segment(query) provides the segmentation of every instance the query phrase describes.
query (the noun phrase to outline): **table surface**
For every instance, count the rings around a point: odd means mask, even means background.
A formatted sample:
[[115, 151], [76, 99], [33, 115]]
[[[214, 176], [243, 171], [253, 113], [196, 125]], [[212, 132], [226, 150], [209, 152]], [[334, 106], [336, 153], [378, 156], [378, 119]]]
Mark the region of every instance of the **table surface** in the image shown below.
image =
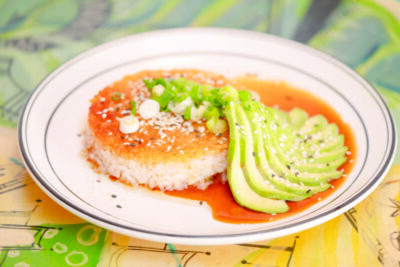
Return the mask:
[[337, 58], [355, 70], [372, 83], [386, 100], [400, 130], [400, 1], [390, 0], [374, 1], [328, 0], [205, 0], [201, 1], [191, 0], [135, 0], [60, 0], [54, 1], [40, 0], [0, 1], [0, 266], [226, 266], [400, 266], [400, 154], [398, 150], [393, 166], [384, 180], [368, 198], [342, 215], [314, 228], [274, 240], [268, 240], [255, 243], [224, 246], [186, 246], [174, 244], [150, 242], [120, 235], [95, 226], [71, 214], [59, 206], [41, 191], [29, 176], [21, 163], [17, 147], [16, 128], [19, 114], [28, 96], [42, 79], [61, 64], [81, 52], [101, 43], [136, 33], [165, 28], [197, 26], [239, 28], [273, 34], [305, 43]]

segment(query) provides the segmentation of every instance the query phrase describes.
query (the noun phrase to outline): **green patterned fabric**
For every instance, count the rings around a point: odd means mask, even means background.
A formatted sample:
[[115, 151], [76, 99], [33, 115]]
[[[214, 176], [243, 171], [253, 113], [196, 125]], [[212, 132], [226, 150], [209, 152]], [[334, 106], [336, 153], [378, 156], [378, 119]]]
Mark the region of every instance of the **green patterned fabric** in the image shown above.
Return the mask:
[[18, 229], [21, 231], [32, 232], [34, 238], [33, 242], [24, 246], [21, 245], [10, 248], [4, 249], [0, 251], [0, 266], [14, 266], [18, 267], [35, 266], [96, 266], [100, 258], [102, 248], [105, 242], [106, 230], [96, 226], [86, 223], [81, 224], [59, 225], [23, 226], [16, 227], [8, 226], [14, 230]]
[[[16, 128], [19, 115], [29, 95], [45, 76], [69, 59], [90, 48], [102, 43], [132, 34], [153, 30], [177, 27], [223, 27], [244, 29], [268, 33], [296, 40], [304, 40], [309, 45], [338, 59], [354, 69], [374, 85], [385, 99], [395, 119], [398, 130], [400, 127], [400, 23], [389, 11], [372, 1], [364, 0], [331, 0], [332, 5], [324, 10], [326, 17], [322, 18], [315, 6], [328, 1], [308, 0], [142, 0], [0, 0], [0, 126]], [[34, 239], [33, 243], [26, 246], [10, 247], [3, 248], [0, 253], [0, 266], [97, 266], [105, 241], [107, 231], [90, 224], [78, 224], [25, 226], [3, 226], [32, 233]], [[400, 163], [400, 153], [398, 152], [394, 163]], [[168, 250], [175, 251], [173, 245], [168, 244]]]

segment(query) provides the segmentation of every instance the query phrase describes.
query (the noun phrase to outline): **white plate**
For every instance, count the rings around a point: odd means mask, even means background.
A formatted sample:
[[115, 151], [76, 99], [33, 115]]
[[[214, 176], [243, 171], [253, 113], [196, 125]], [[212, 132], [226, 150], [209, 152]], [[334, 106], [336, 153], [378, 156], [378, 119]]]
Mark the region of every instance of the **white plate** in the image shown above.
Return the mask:
[[[264, 34], [237, 30], [219, 29], [193, 29], [187, 28], [158, 31], [136, 35], [108, 43], [87, 51], [63, 65], [46, 78], [36, 89], [25, 106], [19, 124], [19, 143], [22, 156], [29, 171], [39, 186], [58, 203], [71, 212], [102, 227], [131, 236], [155, 241], [188, 244], [225, 244], [247, 242], [273, 238], [289, 234], [315, 226], [337, 216], [358, 203], [370, 193], [383, 178], [391, 164], [396, 146], [395, 130], [392, 118], [384, 102], [377, 92], [351, 69], [322, 53], [297, 43]], [[82, 156], [82, 140], [77, 135], [84, 125], [89, 106], [89, 99], [108, 84], [121, 78], [125, 75], [148, 69], [168, 69], [173, 68], [195, 68], [214, 71], [229, 76], [255, 72], [262, 78], [284, 81], [307, 90], [328, 102], [353, 129], [356, 139], [358, 154], [354, 167], [345, 183], [329, 197], [301, 213], [278, 221], [256, 224], [227, 224], [214, 220], [208, 207], [195, 201], [183, 200], [148, 192], [142, 189], [136, 190], [111, 181], [94, 172]]]

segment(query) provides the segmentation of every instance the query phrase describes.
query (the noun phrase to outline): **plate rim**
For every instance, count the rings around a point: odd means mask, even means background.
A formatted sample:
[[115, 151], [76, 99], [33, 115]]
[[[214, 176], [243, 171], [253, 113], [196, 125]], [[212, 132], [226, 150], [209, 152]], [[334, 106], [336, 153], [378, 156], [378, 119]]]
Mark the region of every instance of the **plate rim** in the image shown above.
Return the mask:
[[[336, 217], [346, 210], [359, 203], [371, 193], [378, 185], [388, 171], [394, 159], [397, 142], [396, 127], [391, 113], [384, 99], [371, 84], [350, 68], [332, 57], [320, 51], [306, 45], [297, 42], [272, 35], [245, 30], [218, 28], [192, 28], [178, 28], [154, 31], [137, 34], [132, 35], [99, 45], [85, 51], [65, 62], [43, 79], [35, 88], [25, 104], [21, 113], [18, 125], [18, 139], [19, 149], [22, 158], [28, 171], [37, 184], [54, 200], [59, 204], [71, 212], [78, 215], [88, 221], [92, 222], [105, 228], [131, 236], [156, 241], [160, 241], [160, 237], [181, 244], [229, 244], [246, 241], [260, 240], [260, 236], [264, 238], [273, 238], [279, 236], [291, 234], [300, 230], [307, 229]], [[305, 224], [301, 222], [285, 227], [280, 227], [268, 230], [256, 231], [249, 233], [240, 233], [216, 235], [192, 235], [160, 233], [143, 229], [137, 229], [124, 225], [106, 222], [97, 218], [101, 216], [86, 212], [57, 193], [48, 184], [44, 183], [43, 179], [34, 166], [31, 165], [30, 156], [26, 153], [23, 139], [24, 135], [23, 131], [27, 109], [34, 104], [34, 99], [41, 88], [45, 88], [45, 83], [52, 79], [57, 77], [58, 73], [63, 70], [85, 58], [113, 46], [133, 40], [141, 36], [150, 37], [153, 35], [177, 33], [182, 33], [188, 31], [217, 32], [221, 32], [225, 34], [238, 36], [249, 35], [253, 37], [268, 39], [279, 42], [283, 42], [286, 46], [294, 46], [308, 54], [317, 56], [341, 69], [352, 76], [352, 78], [365, 87], [382, 109], [383, 114], [386, 114], [388, 119], [389, 132], [392, 138], [392, 142], [386, 157], [382, 159], [382, 166], [377, 168], [377, 172], [371, 180], [365, 187], [339, 206], [324, 212], [318, 217], [311, 218]], [[285, 233], [281, 234], [278, 233], [285, 230]]]

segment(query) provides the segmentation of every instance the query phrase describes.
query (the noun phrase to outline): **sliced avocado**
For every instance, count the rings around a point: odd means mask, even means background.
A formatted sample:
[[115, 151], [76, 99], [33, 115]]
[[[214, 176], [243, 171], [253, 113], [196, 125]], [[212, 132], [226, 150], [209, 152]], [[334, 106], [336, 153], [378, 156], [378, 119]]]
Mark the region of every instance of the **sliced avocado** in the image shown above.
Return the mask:
[[308, 118], [308, 114], [304, 111], [298, 108], [293, 108], [289, 113], [289, 117], [291, 121], [292, 126], [296, 129], [302, 126], [304, 123]]
[[231, 191], [236, 201], [241, 205], [247, 208], [258, 211], [268, 213], [280, 213], [287, 212], [289, 208], [285, 201], [266, 198], [261, 196], [252, 190], [245, 179], [241, 166], [241, 148], [237, 117], [236, 112], [236, 107], [239, 105], [232, 102], [226, 107], [225, 113], [229, 124], [230, 138], [228, 160], [228, 180]]
[[278, 174], [271, 169], [268, 162], [266, 157], [265, 146], [264, 141], [262, 135], [263, 134], [262, 125], [266, 122], [263, 118], [259, 113], [252, 110], [244, 110], [249, 120], [253, 122], [251, 125], [253, 134], [255, 156], [257, 168], [264, 178], [272, 184], [275, 188], [292, 193], [298, 195], [298, 199], [303, 199], [308, 197], [315, 193], [323, 191], [327, 189], [331, 185], [327, 184], [323, 186], [307, 186], [296, 183], [291, 182], [286, 179], [280, 178]]
[[[251, 107], [247, 107], [245, 112], [241, 105], [236, 106], [237, 119], [240, 129], [239, 134], [241, 141], [241, 146], [243, 150], [242, 156], [243, 172], [247, 182], [251, 188], [257, 193], [262, 196], [275, 199], [281, 199], [295, 201], [301, 200], [308, 196], [303, 196], [280, 190], [274, 187], [259, 171], [256, 164], [256, 158], [259, 151], [256, 151], [256, 146], [260, 141], [256, 139], [257, 135], [257, 132], [253, 130], [248, 118], [247, 114], [251, 113]], [[254, 125], [255, 123], [251, 123]]]
[[[264, 106], [260, 103], [247, 101], [240, 103], [230, 103], [225, 112], [228, 120], [230, 131], [230, 142], [228, 162], [228, 179], [234, 196], [238, 203], [251, 209], [267, 212], [283, 212], [287, 207], [281, 202], [275, 202], [279, 199], [297, 201], [330, 188], [329, 181], [342, 176], [342, 172], [336, 169], [345, 162], [347, 149], [344, 145], [343, 136], [339, 134], [338, 127], [334, 124], [329, 124], [325, 117], [318, 115], [309, 118], [307, 113], [299, 109], [294, 109], [289, 113]], [[263, 204], [265, 199], [272, 203]], [[251, 195], [252, 200], [246, 196]]]
[[311, 135], [312, 134], [320, 131], [325, 128], [328, 123], [325, 117], [321, 115], [316, 115], [306, 120], [302, 127], [298, 130], [298, 133], [303, 134]]
[[345, 158], [345, 155], [348, 149], [346, 148], [348, 147], [340, 147], [335, 150], [333, 150], [326, 152], [320, 153], [316, 156], [314, 158], [315, 162], [322, 163], [327, 163], [335, 161], [337, 159], [342, 157]]
[[317, 173], [319, 174], [311, 173], [307, 173], [301, 172], [295, 169], [289, 159], [286, 159], [282, 152], [280, 148], [275, 146], [271, 144], [270, 138], [266, 138], [267, 142], [267, 146], [270, 148], [267, 153], [268, 157], [268, 161], [275, 173], [279, 174], [278, 178], [286, 179], [294, 183], [303, 184], [307, 186], [317, 186], [311, 190], [314, 192], [318, 192], [322, 191], [326, 189], [330, 186], [327, 182], [335, 178], [339, 177], [342, 173], [337, 171], [330, 173]]
[[338, 147], [342, 147], [344, 144], [344, 137], [343, 135], [339, 135], [331, 139], [332, 140], [324, 141], [325, 142], [321, 143], [320, 150], [321, 153], [324, 152], [332, 150]]
[[[336, 170], [346, 159], [340, 151], [337, 158], [329, 163], [321, 163], [314, 159], [318, 151], [318, 147], [308, 146], [302, 146], [292, 140], [303, 138], [309, 134], [319, 133], [324, 130], [326, 133], [336, 133], [334, 130], [325, 131], [327, 125], [326, 119], [321, 116], [315, 116], [304, 121], [303, 125], [297, 125], [299, 130], [297, 131], [290, 126], [285, 128], [276, 126], [280, 122], [273, 121], [280, 117], [273, 116], [274, 110], [270, 109], [264, 112], [265, 119], [268, 123], [266, 134], [264, 140], [268, 150], [267, 157], [271, 167], [282, 179], [286, 179], [292, 182], [302, 184], [309, 186], [316, 186], [316, 191], [322, 191], [321, 188], [329, 188], [328, 182], [341, 176], [341, 172]], [[285, 136], [284, 141], [281, 139]]]

